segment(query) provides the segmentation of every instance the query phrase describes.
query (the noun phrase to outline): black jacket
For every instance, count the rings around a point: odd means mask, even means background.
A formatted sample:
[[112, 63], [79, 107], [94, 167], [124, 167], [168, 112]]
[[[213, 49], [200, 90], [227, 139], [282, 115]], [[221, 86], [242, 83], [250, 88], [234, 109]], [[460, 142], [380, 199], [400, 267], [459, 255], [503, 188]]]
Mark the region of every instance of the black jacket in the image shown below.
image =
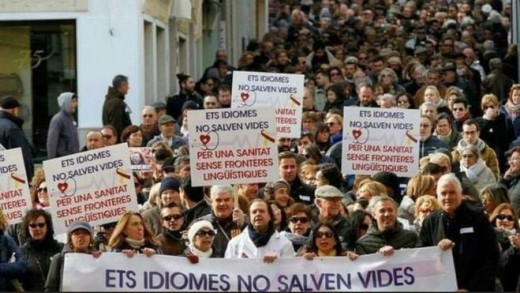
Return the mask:
[[461, 289], [466, 289], [470, 291], [494, 291], [495, 287], [495, 274], [498, 268], [499, 254], [497, 241], [495, 233], [487, 217], [484, 213], [482, 209], [475, 209], [471, 208], [462, 202], [452, 219], [442, 210], [436, 211], [425, 219], [422, 226], [420, 236], [421, 246], [436, 246], [443, 239], [449, 239], [456, 244], [452, 250], [458, 286]]
[[33, 158], [33, 150], [31, 146], [22, 129], [23, 121], [22, 119], [15, 116], [6, 111], [0, 110], [0, 143], [7, 149], [11, 149], [20, 147], [22, 150], [25, 168], [26, 169], [27, 179], [30, 181], [34, 173]]
[[184, 212], [184, 225], [183, 223], [184, 228], [182, 229], [188, 229], [188, 228], [195, 219], [202, 217], [206, 215], [211, 214], [211, 208], [208, 204], [204, 198], [203, 200], [199, 201], [196, 205], [189, 209]]
[[21, 248], [23, 254], [25, 254], [27, 271], [19, 280], [23, 285], [24, 290], [29, 291], [34, 291], [43, 292], [45, 288], [45, 284], [49, 270], [52, 256], [62, 251], [64, 244], [57, 241], [52, 238], [43, 242], [38, 242], [30, 240], [25, 243]]
[[115, 88], [109, 87], [108, 89], [103, 107], [102, 119], [103, 125], [111, 124], [117, 131], [117, 135], [120, 136], [123, 130], [128, 126], [132, 124], [129, 114], [128, 108], [126, 103], [124, 102], [125, 96], [120, 94]]
[[415, 232], [403, 229], [402, 224], [396, 220], [395, 228], [389, 230], [383, 231], [378, 230], [377, 223], [374, 222], [370, 227], [366, 234], [359, 239], [356, 244], [356, 253], [361, 254], [369, 254], [376, 253], [381, 248], [387, 245], [391, 246], [397, 250], [403, 248], [415, 248], [418, 243], [418, 236]]
[[167, 105], [166, 110], [168, 115], [172, 116], [176, 121], [182, 121], [181, 116], [181, 111], [183, 106], [185, 102], [190, 101], [196, 102], [200, 110], [202, 107], [202, 97], [195, 91], [191, 94], [187, 94], [189, 93], [182, 92], [177, 95], [173, 96], [167, 98]]
[[290, 193], [291, 197], [296, 201], [294, 202], [300, 202], [308, 205], [314, 203], [314, 197], [315, 188], [302, 182], [299, 178], [298, 175], [295, 180], [292, 182], [290, 182], [291, 188]]

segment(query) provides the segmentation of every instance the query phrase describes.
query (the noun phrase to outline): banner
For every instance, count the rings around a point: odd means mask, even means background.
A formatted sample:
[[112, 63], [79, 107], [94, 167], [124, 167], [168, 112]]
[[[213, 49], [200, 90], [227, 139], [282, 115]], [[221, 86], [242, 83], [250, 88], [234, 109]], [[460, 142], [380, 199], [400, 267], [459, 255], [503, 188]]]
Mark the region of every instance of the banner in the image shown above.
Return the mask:
[[25, 210], [32, 209], [32, 202], [30, 192], [28, 185], [26, 172], [21, 148], [16, 148], [14, 149], [4, 150], [0, 151], [0, 207], [7, 218], [10, 224], [20, 223], [25, 215]]
[[342, 155], [342, 172], [348, 174], [373, 175], [381, 171], [387, 171], [395, 173], [400, 177], [411, 177], [417, 174], [419, 166], [419, 134], [420, 114], [419, 110], [400, 109], [396, 108], [388, 109], [357, 107], [344, 107]]
[[129, 210], [137, 211], [137, 199], [135, 191], [129, 156], [129, 150], [126, 143], [79, 153], [45, 161], [43, 163], [50, 200], [50, 211], [53, 216], [53, 223], [56, 234], [66, 232], [68, 226], [76, 220], [86, 221], [93, 225], [98, 225], [119, 220], [120, 216]]
[[276, 140], [276, 129], [274, 109], [270, 108], [255, 108], [245, 109], [223, 109], [188, 111], [188, 131], [190, 135], [189, 147], [191, 174], [196, 175], [191, 177], [193, 186], [208, 186], [218, 184], [239, 184], [267, 182], [278, 179], [278, 156]]
[[304, 83], [304, 75], [297, 74], [264, 73], [258, 72], [234, 71], [232, 85], [232, 108], [273, 107], [276, 109], [276, 120], [278, 137], [299, 138], [301, 134], [301, 124]]
[[200, 259], [200, 263], [192, 264], [184, 257], [156, 255], [149, 258], [143, 255], [136, 255], [132, 259], [121, 253], [103, 253], [98, 260], [87, 254], [66, 254], [61, 288], [65, 291], [179, 291], [216, 292], [225, 291], [240, 292], [273, 291], [313, 291], [317, 292], [350, 291], [455, 291], [457, 287], [451, 250], [442, 251], [438, 246], [397, 251], [390, 258], [379, 254], [361, 256], [353, 262], [344, 257], [330, 257], [307, 260], [302, 257], [294, 258], [281, 258], [270, 264], [265, 263], [260, 259]]

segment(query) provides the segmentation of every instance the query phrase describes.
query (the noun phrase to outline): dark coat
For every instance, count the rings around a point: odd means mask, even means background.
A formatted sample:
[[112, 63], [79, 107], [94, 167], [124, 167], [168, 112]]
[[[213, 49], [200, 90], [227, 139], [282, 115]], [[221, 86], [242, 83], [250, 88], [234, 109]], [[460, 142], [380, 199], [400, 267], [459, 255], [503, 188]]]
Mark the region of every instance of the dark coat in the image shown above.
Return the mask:
[[102, 121], [104, 125], [110, 124], [117, 130], [117, 134], [120, 136], [124, 128], [132, 124], [129, 113], [128, 105], [124, 102], [125, 96], [119, 93], [115, 88], [109, 87], [108, 90], [103, 107]]
[[291, 197], [296, 201], [294, 202], [300, 202], [306, 204], [313, 204], [315, 195], [314, 197], [315, 188], [302, 182], [299, 178], [298, 175], [295, 180], [292, 182], [290, 182], [291, 187], [290, 189], [290, 193]]
[[27, 270], [23, 277], [19, 278], [19, 280], [23, 285], [24, 290], [42, 292], [45, 288], [45, 284], [51, 263], [51, 257], [62, 251], [64, 244], [57, 241], [51, 238], [44, 242], [38, 242], [30, 240], [23, 245], [21, 249], [26, 259], [26, 264]]
[[124, 250], [133, 250], [137, 253], [141, 253], [143, 249], [148, 248], [150, 248], [156, 251], [156, 254], [163, 254], [160, 246], [152, 244], [147, 241], [138, 249], [136, 249], [131, 246], [125, 241], [120, 245], [121, 246], [114, 248], [113, 246], [110, 251], [111, 252], [120, 252]]
[[409, 248], [414, 248], [417, 246], [419, 238], [415, 232], [403, 229], [402, 224], [396, 220], [396, 223], [394, 229], [383, 231], [378, 230], [377, 223], [374, 222], [370, 227], [366, 234], [357, 241], [356, 246], [356, 253], [361, 254], [369, 254], [376, 253], [381, 248], [388, 245], [393, 247], [394, 249]]
[[62, 109], [62, 110], [53, 116], [49, 125], [49, 129], [47, 139], [47, 158], [50, 159], [68, 155], [78, 153], [80, 149], [77, 127], [71, 114]]
[[513, 126], [511, 120], [506, 118], [505, 113], [501, 113], [493, 120], [487, 120], [482, 117], [475, 118], [479, 124], [480, 128], [480, 138], [491, 148], [495, 151], [499, 164], [499, 170], [507, 170], [506, 166], [506, 162], [505, 153], [509, 148], [510, 143], [515, 139]]
[[[68, 246], [65, 246], [62, 252], [55, 254], [51, 259], [51, 263], [49, 268], [49, 272], [45, 284], [45, 292], [56, 292], [61, 291], [61, 281], [63, 273], [65, 254], [72, 252]], [[88, 254], [92, 254], [90, 250]]]
[[432, 135], [424, 141], [420, 141], [420, 150], [419, 157], [421, 158], [429, 155], [435, 152], [437, 149], [442, 148], [449, 149], [449, 145], [435, 136]]
[[22, 119], [15, 116], [6, 111], [0, 110], [0, 143], [7, 149], [11, 149], [20, 147], [22, 151], [26, 172], [28, 180], [30, 180], [34, 174], [33, 157], [33, 150], [31, 146], [22, 129], [23, 121]]
[[161, 243], [161, 248], [164, 255], [170, 255], [175, 256], [182, 255], [186, 247], [186, 242], [181, 237], [180, 233], [175, 233], [167, 231], [163, 227], [162, 233], [157, 236], [157, 238]]
[[[13, 239], [8, 234], [3, 231], [0, 231], [0, 291], [4, 292], [10, 290], [10, 283], [9, 279], [16, 278], [20, 278], [26, 271], [26, 261], [24, 256], [19, 248], [15, 243]], [[13, 253], [16, 260], [13, 262], [8, 262], [13, 255]]]
[[[211, 213], [200, 218], [195, 221], [201, 220], [205, 220], [210, 222], [217, 233], [214, 239], [213, 246], [214, 253], [220, 258], [223, 258], [227, 248], [228, 243], [231, 238], [231, 230], [237, 228], [235, 223], [233, 222], [231, 218], [223, 221], [219, 221], [214, 215], [215, 214]], [[244, 225], [239, 229], [242, 230], [248, 225], [247, 221], [244, 221]]]
[[188, 101], [192, 101], [196, 103], [199, 107], [199, 109], [202, 109], [203, 101], [202, 97], [198, 93], [194, 91], [191, 95], [184, 92], [182, 92], [177, 95], [167, 98], [167, 104], [166, 108], [167, 114], [171, 116], [178, 121], [181, 121], [180, 117], [182, 113], [181, 113], [183, 105]]
[[189, 209], [184, 212], [184, 224], [183, 226], [186, 230], [189, 226], [194, 220], [209, 214], [211, 214], [211, 208], [209, 204], [207, 203], [205, 199], [204, 199], [200, 201], [196, 204], [196, 205]]
[[459, 288], [471, 291], [494, 291], [495, 287], [495, 274], [498, 268], [499, 252], [495, 233], [488, 218], [484, 213], [482, 209], [477, 209], [471, 208], [462, 202], [452, 219], [442, 210], [436, 211], [426, 218], [423, 223], [420, 234], [421, 246], [436, 246], [443, 239], [449, 239], [456, 244], [452, 250], [458, 286]]
[[508, 192], [510, 200], [511, 200], [511, 204], [514, 208], [516, 211], [520, 210], [520, 175], [516, 175], [515, 177], [508, 179], [503, 178], [499, 178], [498, 183], [500, 183], [504, 185], [508, 188]]

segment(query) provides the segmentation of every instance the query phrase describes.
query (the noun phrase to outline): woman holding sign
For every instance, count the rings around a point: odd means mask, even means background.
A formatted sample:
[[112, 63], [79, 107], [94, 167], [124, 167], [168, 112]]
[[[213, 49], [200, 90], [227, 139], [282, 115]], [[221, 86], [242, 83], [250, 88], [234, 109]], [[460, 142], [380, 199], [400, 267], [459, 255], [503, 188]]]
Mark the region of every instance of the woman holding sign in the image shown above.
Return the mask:
[[137, 212], [128, 211], [124, 214], [117, 224], [111, 237], [108, 245], [112, 248], [112, 252], [121, 252], [125, 254], [129, 257], [133, 257], [136, 253], [142, 253], [149, 257], [155, 254], [162, 254], [160, 247], [160, 242], [155, 237], [145, 223], [141, 215]]

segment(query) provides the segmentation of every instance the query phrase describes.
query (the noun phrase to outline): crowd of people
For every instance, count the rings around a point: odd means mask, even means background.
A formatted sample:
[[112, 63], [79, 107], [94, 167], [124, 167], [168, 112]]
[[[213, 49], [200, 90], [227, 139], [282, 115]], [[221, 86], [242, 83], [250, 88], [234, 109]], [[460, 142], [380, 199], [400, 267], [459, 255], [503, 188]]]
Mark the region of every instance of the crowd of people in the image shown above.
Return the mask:
[[[434, 0], [412, 1], [366, 0], [270, 0], [269, 32], [260, 40], [251, 40], [235, 67], [228, 63], [226, 49], [217, 49], [215, 62], [198, 78], [178, 73], [179, 93], [141, 109], [141, 125], [132, 124], [129, 106], [124, 102], [130, 82], [124, 74], [115, 76], [108, 90], [103, 108], [103, 128], [87, 133], [84, 147], [79, 146], [75, 116], [78, 100], [76, 93], [64, 92], [56, 99], [61, 109], [50, 122], [47, 147], [49, 159], [125, 142], [130, 147], [150, 147], [152, 152], [151, 171], [137, 171], [133, 174], [139, 210], [126, 213], [118, 222], [95, 227], [85, 222], [76, 222], [69, 227], [66, 245], [54, 239], [45, 178], [41, 168], [34, 171], [30, 147], [21, 130], [20, 105], [13, 96], [0, 99], [0, 143], [6, 148], [22, 147], [27, 173], [31, 180], [31, 193], [34, 209], [27, 212], [21, 225], [10, 225], [0, 218], [4, 239], [0, 256], [0, 292], [21, 287], [28, 291], [59, 290], [64, 254], [70, 252], [87, 253], [97, 257], [104, 252], [121, 252], [131, 257], [137, 253], [185, 256], [195, 264], [202, 257], [225, 258], [260, 258], [271, 264], [278, 258], [300, 256], [312, 261], [316, 257], [341, 256], [354, 263], [359, 255], [378, 253], [390, 258], [397, 249], [431, 246], [452, 250], [459, 289], [474, 291], [520, 291], [520, 236], [518, 216], [520, 209], [520, 90], [516, 44], [510, 42], [511, 0]], [[199, 187], [192, 186], [188, 142], [187, 112], [202, 109], [230, 108], [232, 75], [236, 70], [302, 74], [305, 78], [301, 138], [277, 137], [279, 179], [273, 182]], [[374, 175], [340, 173], [344, 107], [361, 107], [419, 109], [420, 173], [410, 178], [401, 178], [391, 172], [380, 172]]]

